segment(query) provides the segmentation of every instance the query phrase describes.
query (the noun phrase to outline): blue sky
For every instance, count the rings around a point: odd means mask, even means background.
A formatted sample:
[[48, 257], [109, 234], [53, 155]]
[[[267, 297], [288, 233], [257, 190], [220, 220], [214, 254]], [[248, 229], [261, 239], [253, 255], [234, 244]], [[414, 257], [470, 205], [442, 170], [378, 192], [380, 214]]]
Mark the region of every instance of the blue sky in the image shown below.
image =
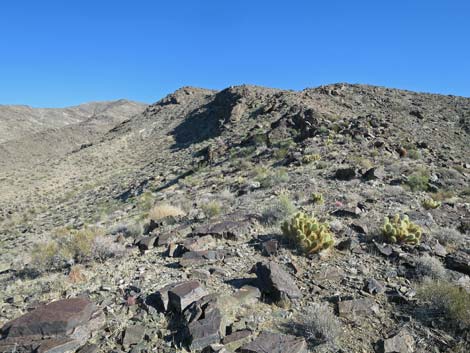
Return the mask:
[[365, 83], [428, 92], [470, 96], [470, 1], [466, 0], [322, 1], [209, 0], [135, 1], [81, 0], [69, 1], [5, 0], [0, 3], [0, 104], [21, 104], [56, 107], [78, 104], [89, 101], [125, 98], [148, 102], [153, 102], [182, 86], [188, 85], [218, 89], [244, 83], [291, 89], [299, 89], [337, 82]]

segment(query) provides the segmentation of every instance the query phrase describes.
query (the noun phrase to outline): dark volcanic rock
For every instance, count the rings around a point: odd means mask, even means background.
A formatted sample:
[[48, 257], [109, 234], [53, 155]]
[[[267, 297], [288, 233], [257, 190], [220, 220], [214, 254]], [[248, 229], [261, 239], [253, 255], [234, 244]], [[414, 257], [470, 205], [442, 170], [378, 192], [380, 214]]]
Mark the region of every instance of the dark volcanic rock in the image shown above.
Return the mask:
[[196, 281], [186, 281], [188, 282], [183, 282], [174, 286], [168, 290], [169, 309], [174, 311], [178, 313], [182, 313], [185, 308], [192, 303], [200, 299], [209, 293]]
[[257, 276], [257, 284], [261, 291], [272, 296], [274, 300], [287, 299], [295, 299], [301, 297], [301, 293], [292, 277], [276, 263], [272, 261], [266, 262], [258, 262], [253, 269]]
[[351, 167], [346, 167], [348, 168], [344, 168], [338, 169], [335, 173], [335, 178], [339, 180], [349, 181], [350, 180], [354, 179], [356, 176], [356, 171], [355, 169]]
[[451, 253], [446, 256], [446, 266], [450, 269], [469, 275], [470, 275], [470, 254], [467, 253], [462, 251], [458, 251]]
[[236, 240], [240, 240], [244, 235], [248, 228], [247, 222], [243, 221], [224, 221], [219, 223], [201, 226], [194, 230], [193, 234], [201, 236], [204, 235], [212, 235], [217, 238], [229, 239]]
[[192, 350], [197, 350], [202, 349], [206, 347], [211, 344], [220, 342], [221, 339], [226, 332], [221, 332], [223, 329], [223, 318], [221, 313], [219, 309], [216, 308], [209, 311], [206, 309], [204, 313], [204, 318], [191, 322], [188, 326], [188, 335], [190, 342], [189, 348]]
[[242, 346], [239, 351], [241, 353], [302, 353], [307, 353], [307, 345], [304, 339], [299, 337], [294, 336], [268, 332], [262, 332], [256, 339], [249, 343]]
[[86, 298], [73, 298], [71, 299], [59, 300], [38, 308], [16, 319], [5, 324], [1, 331], [7, 333], [8, 338], [14, 337], [36, 335], [41, 335], [50, 336], [66, 334], [78, 326], [85, 324], [90, 318], [95, 309], [95, 305]]
[[57, 353], [74, 352], [86, 343], [92, 332], [97, 330], [103, 323], [102, 313], [98, 311], [95, 305], [86, 298], [71, 298], [57, 301], [41, 306], [30, 312], [20, 317], [5, 324], [1, 331], [3, 337], [0, 341], [0, 352], [44, 352]]
[[268, 256], [273, 256], [277, 255], [278, 250], [279, 246], [279, 242], [276, 240], [274, 239], [270, 239], [272, 240], [268, 240], [262, 243], [261, 248], [262, 246], [262, 251], [263, 255]]

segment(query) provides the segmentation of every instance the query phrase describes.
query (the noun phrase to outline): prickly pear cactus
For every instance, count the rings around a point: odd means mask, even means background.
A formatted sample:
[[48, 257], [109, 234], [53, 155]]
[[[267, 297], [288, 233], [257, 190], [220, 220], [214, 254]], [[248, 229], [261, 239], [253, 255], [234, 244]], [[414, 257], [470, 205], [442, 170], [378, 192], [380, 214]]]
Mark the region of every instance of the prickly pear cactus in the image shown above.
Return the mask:
[[385, 218], [385, 222], [382, 228], [382, 233], [390, 242], [395, 243], [397, 242], [402, 243], [406, 243], [414, 245], [418, 244], [420, 241], [422, 233], [421, 227], [415, 224], [410, 221], [406, 214], [402, 219], [397, 213], [393, 219]]
[[314, 253], [328, 248], [334, 245], [334, 239], [327, 223], [320, 223], [314, 216], [310, 217], [301, 212], [299, 212], [289, 221], [284, 222], [281, 227], [284, 235], [298, 244], [306, 251], [309, 253]]

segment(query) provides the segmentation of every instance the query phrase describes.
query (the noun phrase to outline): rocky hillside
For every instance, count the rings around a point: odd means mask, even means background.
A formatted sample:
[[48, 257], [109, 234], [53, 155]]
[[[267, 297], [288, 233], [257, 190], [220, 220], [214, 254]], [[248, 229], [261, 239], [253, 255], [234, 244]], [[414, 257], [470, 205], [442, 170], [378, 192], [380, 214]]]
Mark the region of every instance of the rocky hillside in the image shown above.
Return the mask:
[[[75, 351], [88, 339], [87, 352], [188, 352], [465, 352], [469, 351], [470, 280], [470, 187], [470, 98], [443, 96], [361, 85], [337, 84], [299, 91], [287, 91], [242, 85], [219, 91], [185, 87], [132, 116], [105, 124], [97, 116], [56, 129], [49, 129], [1, 144], [0, 198], [0, 324], [4, 324], [0, 351], [21, 347], [25, 351], [52, 346], [60, 352]], [[42, 141], [63, 141], [68, 147], [58, 153], [54, 143], [37, 151], [33, 146]], [[91, 140], [85, 142], [78, 131], [93, 131]], [[33, 321], [54, 329], [42, 331]]]

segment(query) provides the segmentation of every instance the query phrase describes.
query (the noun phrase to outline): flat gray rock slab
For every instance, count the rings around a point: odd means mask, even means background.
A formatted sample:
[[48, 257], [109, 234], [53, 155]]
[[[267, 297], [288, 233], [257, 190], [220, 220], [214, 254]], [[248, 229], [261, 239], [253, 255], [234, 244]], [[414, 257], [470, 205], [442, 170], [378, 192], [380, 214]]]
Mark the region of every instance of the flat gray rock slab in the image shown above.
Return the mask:
[[95, 306], [92, 302], [85, 298], [72, 298], [70, 299], [59, 300], [40, 307], [24, 315], [5, 324], [1, 332], [7, 332], [7, 338], [26, 336], [38, 335], [42, 336], [54, 336], [66, 334], [78, 326], [85, 324], [89, 321], [92, 315], [95, 310]]
[[202, 287], [198, 281], [187, 281], [179, 284], [171, 288], [168, 292], [169, 305], [169, 309], [175, 311], [173, 312], [182, 313], [184, 309], [192, 303], [200, 299], [209, 293]]
[[239, 350], [240, 353], [307, 353], [307, 343], [303, 338], [294, 336], [268, 332], [262, 332], [255, 340], [242, 346]]
[[273, 300], [278, 300], [286, 298], [291, 299], [301, 298], [301, 293], [293, 278], [275, 262], [271, 261], [265, 261], [263, 262], [258, 262], [253, 269], [257, 276], [257, 285], [262, 292], [272, 296]]
[[446, 265], [449, 269], [460, 272], [465, 274], [470, 275], [470, 254], [467, 253], [462, 251], [457, 251], [452, 253], [451, 253], [446, 256]]
[[0, 353], [13, 352], [24, 353], [28, 352], [41, 353], [65, 353], [74, 352], [85, 344], [88, 338], [102, 326], [104, 322], [104, 316], [102, 312], [97, 310], [96, 306], [86, 298], [80, 297], [56, 301], [39, 307], [32, 311], [4, 325], [1, 331], [3, 337], [0, 341]]
[[351, 318], [356, 316], [365, 315], [373, 313], [377, 306], [377, 304], [372, 300], [368, 298], [362, 298], [358, 299], [342, 301], [338, 303], [338, 312], [340, 317], [346, 317]]
[[200, 226], [194, 230], [193, 235], [199, 235], [197, 236], [208, 235], [212, 235], [217, 238], [230, 239], [234, 240], [238, 240], [242, 239], [248, 228], [248, 223], [244, 221], [223, 221], [218, 223]]
[[402, 330], [396, 335], [383, 341], [383, 345], [382, 350], [383, 353], [410, 353], [414, 352], [414, 346], [415, 342], [413, 337], [405, 330]]
[[190, 351], [203, 349], [211, 344], [219, 343], [222, 337], [221, 328], [223, 320], [219, 309], [214, 309], [205, 313], [205, 318], [192, 322], [188, 325], [188, 329], [190, 342], [189, 348], [192, 350]]

